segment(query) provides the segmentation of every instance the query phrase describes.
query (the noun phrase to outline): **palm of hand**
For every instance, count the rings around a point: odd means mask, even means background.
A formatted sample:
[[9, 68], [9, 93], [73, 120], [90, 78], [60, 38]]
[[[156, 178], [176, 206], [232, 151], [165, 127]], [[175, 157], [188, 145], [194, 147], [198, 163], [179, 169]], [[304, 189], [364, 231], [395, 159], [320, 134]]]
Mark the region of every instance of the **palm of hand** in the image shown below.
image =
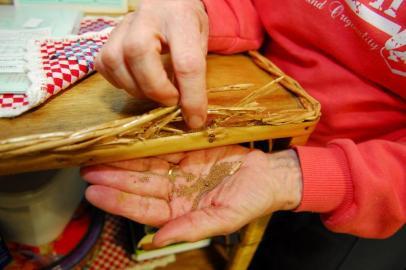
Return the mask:
[[94, 185], [89, 188], [86, 195], [89, 201], [95, 205], [109, 212], [127, 217], [138, 222], [161, 227], [154, 240], [157, 245], [165, 245], [170, 242], [187, 241], [194, 241], [210, 236], [230, 233], [238, 229], [253, 219], [263, 215], [269, 210], [273, 203], [272, 190], [273, 182], [270, 178], [267, 166], [267, 159], [264, 153], [237, 146], [223, 147], [165, 156], [158, 158], [141, 159], [112, 163], [106, 166], [95, 166], [84, 169], [83, 174], [86, 179]]

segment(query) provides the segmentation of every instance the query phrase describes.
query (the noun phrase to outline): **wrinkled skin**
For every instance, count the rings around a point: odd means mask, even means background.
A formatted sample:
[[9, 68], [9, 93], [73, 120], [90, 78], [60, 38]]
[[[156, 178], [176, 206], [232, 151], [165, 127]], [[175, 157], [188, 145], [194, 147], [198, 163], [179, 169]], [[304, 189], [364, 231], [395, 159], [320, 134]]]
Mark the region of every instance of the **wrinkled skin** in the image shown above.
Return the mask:
[[[148, 0], [141, 2], [137, 11], [126, 16], [121, 24], [114, 29], [108, 41], [103, 48], [96, 59], [96, 69], [111, 83], [118, 88], [124, 89], [134, 96], [139, 98], [146, 97], [168, 106], [180, 104], [186, 121], [191, 128], [200, 128], [206, 120], [207, 105], [206, 82], [205, 83], [208, 34], [209, 29], [207, 15], [201, 0]], [[169, 52], [171, 56], [176, 83], [176, 87], [169, 79], [161, 59], [161, 54]]]
[[[227, 234], [237, 230], [254, 219], [278, 210], [286, 210], [295, 208], [299, 204], [301, 195], [301, 181], [300, 169], [295, 153], [291, 150], [282, 152], [272, 155], [238, 146], [228, 146], [211, 149], [176, 154], [152, 158], [132, 160], [88, 167], [82, 170], [83, 177], [91, 184], [86, 193], [87, 199], [96, 206], [109, 212], [127, 217], [138, 222], [154, 226], [161, 227], [154, 240], [154, 245], [161, 246], [180, 241], [195, 241], [210, 236]], [[180, 171], [198, 176], [207, 175], [214, 164], [241, 161], [241, 166], [236, 173], [223, 179], [213, 190], [203, 194], [196, 209], [192, 209], [192, 200], [177, 196], [174, 185], [185, 184], [185, 177], [178, 175], [174, 181], [167, 176], [172, 164], [176, 164]]]

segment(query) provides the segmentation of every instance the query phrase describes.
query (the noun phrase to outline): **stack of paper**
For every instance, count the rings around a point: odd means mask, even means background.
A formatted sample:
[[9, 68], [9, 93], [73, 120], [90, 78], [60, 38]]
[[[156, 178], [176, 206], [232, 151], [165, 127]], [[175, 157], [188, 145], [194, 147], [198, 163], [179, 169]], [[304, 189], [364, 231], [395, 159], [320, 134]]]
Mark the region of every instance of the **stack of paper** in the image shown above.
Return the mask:
[[71, 35], [77, 31], [82, 16], [81, 12], [74, 10], [66, 10], [47, 8], [16, 8], [12, 6], [0, 6], [0, 94], [7, 94], [9, 93], [22, 94], [28, 89], [30, 82], [26, 74], [25, 57], [26, 56], [25, 49], [29, 40], [47, 37], [62, 37]]

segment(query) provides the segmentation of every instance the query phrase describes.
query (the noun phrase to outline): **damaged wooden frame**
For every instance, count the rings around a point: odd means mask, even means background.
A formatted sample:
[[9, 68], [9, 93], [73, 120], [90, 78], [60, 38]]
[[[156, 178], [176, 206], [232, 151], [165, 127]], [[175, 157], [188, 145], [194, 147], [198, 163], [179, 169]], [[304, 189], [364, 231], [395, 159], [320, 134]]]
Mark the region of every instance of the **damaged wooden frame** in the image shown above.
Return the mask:
[[313, 130], [320, 116], [320, 104], [313, 98], [294, 80], [285, 74], [269, 60], [255, 51], [246, 55], [223, 56], [213, 55], [208, 56], [208, 72], [207, 79], [209, 104], [207, 126], [200, 130], [189, 130], [184, 123], [180, 107], [160, 107], [156, 104], [145, 101], [137, 101], [112, 87], [97, 74], [81, 82], [44, 106], [15, 119], [0, 119], [0, 175], [101, 163], [227, 145], [253, 141], [309, 135]]

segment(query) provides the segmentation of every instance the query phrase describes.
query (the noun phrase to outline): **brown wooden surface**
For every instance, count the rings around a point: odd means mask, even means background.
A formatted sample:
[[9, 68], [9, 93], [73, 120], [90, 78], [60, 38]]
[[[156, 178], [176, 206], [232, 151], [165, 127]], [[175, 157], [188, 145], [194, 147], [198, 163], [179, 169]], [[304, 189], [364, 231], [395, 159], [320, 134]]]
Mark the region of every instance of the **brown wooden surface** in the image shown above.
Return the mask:
[[261, 126], [221, 128], [216, 134], [216, 139], [213, 141], [209, 140], [207, 131], [198, 132], [147, 140], [129, 145], [115, 145], [101, 149], [90, 149], [79, 154], [71, 153], [54, 153], [39, 157], [33, 156], [28, 156], [12, 160], [0, 160], [0, 175], [25, 172], [68, 167], [78, 165], [88, 165], [142, 157], [151, 156], [186, 151], [202, 149], [219, 146], [236, 144], [250, 141], [263, 140], [271, 138], [285, 138], [299, 136], [311, 133], [314, 129], [316, 122], [307, 122], [297, 124], [277, 126]]
[[[318, 103], [306, 94], [299, 86], [265, 58], [253, 52], [254, 58], [244, 55], [224, 56], [212, 55], [208, 56], [208, 70], [207, 75], [209, 106], [217, 105], [226, 108], [244, 106], [238, 103], [252, 93], [262, 93], [249, 102], [255, 109], [262, 108], [266, 110], [239, 115], [228, 122], [197, 131], [190, 131], [180, 122], [174, 126], [182, 130], [180, 135], [176, 133], [144, 139], [136, 137], [130, 138], [131, 142], [123, 143], [112, 143], [118, 136], [110, 136], [107, 145], [98, 145], [93, 141], [85, 147], [77, 148], [67, 151], [54, 150], [53, 147], [80, 141], [82, 137], [55, 140], [51, 142], [35, 143], [26, 147], [0, 153], [0, 175], [77, 166], [81, 166], [169, 153], [201, 149], [218, 146], [261, 140], [301, 136], [307, 137], [315, 127], [319, 113]], [[137, 100], [121, 90], [116, 89], [98, 74], [94, 74], [54, 97], [43, 105], [14, 119], [0, 119], [0, 142], [6, 143], [7, 149], [11, 145], [3, 140], [27, 136], [47, 133], [56, 134], [63, 132], [71, 134], [75, 132], [123, 118], [127, 121], [133, 116], [150, 117], [147, 113], [160, 105], [144, 100]], [[292, 119], [292, 112], [294, 117], [298, 117], [296, 121], [276, 122], [272, 124], [251, 119], [256, 117], [263, 120], [271, 117]], [[234, 86], [242, 84], [252, 86], [237, 90], [217, 91], [226, 86]], [[268, 73], [254, 63], [253, 59], [260, 61]], [[160, 108], [160, 111], [169, 111], [175, 108]], [[212, 114], [209, 123], [213, 121], [217, 116]], [[43, 149], [35, 151], [39, 146]]]
[[[152, 103], [134, 99], [121, 90], [116, 89], [97, 73], [80, 82], [70, 89], [59, 94], [41, 106], [13, 119], [0, 119], [0, 140], [34, 134], [62, 131], [76, 131], [110, 121], [144, 113], [158, 105]], [[257, 67], [248, 56], [239, 55], [226, 57], [213, 55], [208, 57], [208, 72], [207, 76], [208, 88], [219, 87], [226, 85], [245, 83], [252, 83], [259, 87], [272, 80], [269, 74]], [[286, 90], [279, 86], [279, 89], [272, 94], [271, 98], [261, 99], [261, 105], [266, 106], [269, 111], [273, 112], [288, 109], [302, 108], [301, 102]], [[219, 105], [230, 106], [248, 94], [249, 90], [243, 91], [230, 91], [213, 93], [209, 94], [209, 103]]]

